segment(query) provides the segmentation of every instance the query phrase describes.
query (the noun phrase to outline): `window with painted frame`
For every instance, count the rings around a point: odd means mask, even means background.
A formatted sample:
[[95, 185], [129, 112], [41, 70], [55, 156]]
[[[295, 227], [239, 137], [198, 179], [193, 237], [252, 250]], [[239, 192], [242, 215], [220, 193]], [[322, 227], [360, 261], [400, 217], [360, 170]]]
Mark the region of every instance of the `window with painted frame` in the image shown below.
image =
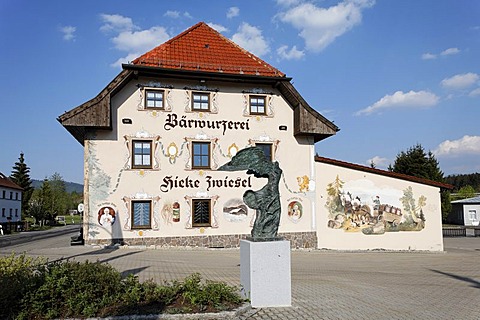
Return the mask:
[[152, 211], [152, 200], [136, 200], [131, 202], [131, 215], [132, 229], [151, 229]]
[[263, 151], [265, 155], [268, 160], [273, 161], [273, 151], [272, 153], [273, 148], [273, 144], [271, 143], [255, 143], [255, 146], [259, 148]]
[[265, 115], [266, 113], [266, 96], [251, 95], [250, 97], [249, 95], [249, 111], [251, 115]]
[[165, 92], [164, 90], [156, 89], [145, 89], [145, 109], [158, 109], [163, 110], [165, 107], [164, 103], [165, 97]]
[[132, 140], [132, 168], [137, 169], [152, 169], [152, 140]]
[[211, 142], [200, 142], [192, 141], [192, 168], [195, 169], [211, 169]]
[[200, 92], [192, 92], [192, 111], [200, 111], [209, 112], [210, 110], [210, 93]]
[[192, 199], [192, 227], [211, 227], [211, 218], [212, 204], [211, 199]]

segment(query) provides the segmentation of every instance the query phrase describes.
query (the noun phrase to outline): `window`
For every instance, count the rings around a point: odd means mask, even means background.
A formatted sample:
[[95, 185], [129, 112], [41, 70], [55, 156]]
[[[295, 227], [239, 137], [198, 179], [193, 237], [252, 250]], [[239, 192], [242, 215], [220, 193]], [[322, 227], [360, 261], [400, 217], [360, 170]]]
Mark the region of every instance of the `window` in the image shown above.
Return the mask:
[[15, 209], [15, 217], [18, 217], [18, 209]]
[[163, 109], [164, 107], [164, 91], [162, 90], [146, 90], [145, 97], [145, 108], [152, 108]]
[[152, 145], [152, 141], [143, 141], [139, 140], [135, 141], [134, 139], [133, 143], [133, 147], [132, 168], [152, 168], [151, 162], [152, 154], [151, 150]]
[[132, 201], [131, 206], [132, 204], [132, 228], [151, 228], [151, 205], [152, 205], [151, 201]]
[[5, 200], [6, 196], [6, 192], [4, 189], [2, 192], [2, 198], [4, 198]]
[[262, 115], [266, 113], [266, 109], [265, 107], [266, 103], [266, 99], [265, 96], [250, 96], [249, 98], [250, 114], [257, 115]]
[[211, 199], [192, 199], [192, 227], [207, 227], [211, 226]]
[[15, 195], [15, 200], [18, 200], [18, 195], [19, 195], [17, 191]]
[[5, 208], [2, 208], [2, 217], [5, 217]]
[[201, 93], [195, 92], [193, 93], [192, 94], [192, 110], [199, 111], [209, 111], [210, 109], [210, 94], [208, 93]]
[[476, 210], [469, 210], [469, 217], [470, 221], [476, 221], [477, 219], [477, 215]]
[[210, 142], [192, 142], [192, 168], [210, 168]]
[[10, 199], [13, 200], [13, 192], [10, 192]]
[[263, 151], [265, 155], [268, 160], [272, 160], [273, 159], [272, 152], [272, 144], [268, 143], [256, 143], [255, 146], [259, 148]]
[[13, 215], [13, 210], [11, 207], [9, 210], [9, 213], [10, 219]]

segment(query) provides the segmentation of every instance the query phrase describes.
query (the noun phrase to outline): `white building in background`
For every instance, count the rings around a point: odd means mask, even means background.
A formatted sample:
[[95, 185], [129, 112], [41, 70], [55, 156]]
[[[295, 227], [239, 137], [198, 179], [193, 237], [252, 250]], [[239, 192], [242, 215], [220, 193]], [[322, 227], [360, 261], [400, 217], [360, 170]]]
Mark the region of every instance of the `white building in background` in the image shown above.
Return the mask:
[[21, 221], [22, 217], [21, 207], [22, 199], [22, 193], [23, 189], [12, 181], [6, 176], [2, 173], [0, 173], [0, 224], [5, 224], [9, 222], [16, 222]]

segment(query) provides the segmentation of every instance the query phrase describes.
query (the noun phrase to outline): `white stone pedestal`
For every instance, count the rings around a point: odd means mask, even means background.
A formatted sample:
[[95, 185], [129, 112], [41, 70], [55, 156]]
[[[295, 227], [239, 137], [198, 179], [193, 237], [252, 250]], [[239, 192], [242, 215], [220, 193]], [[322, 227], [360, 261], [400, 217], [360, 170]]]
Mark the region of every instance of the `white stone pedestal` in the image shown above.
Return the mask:
[[245, 240], [240, 240], [240, 280], [244, 297], [250, 299], [252, 307], [280, 307], [291, 306], [291, 271], [290, 242], [285, 240], [278, 241], [256, 242]]

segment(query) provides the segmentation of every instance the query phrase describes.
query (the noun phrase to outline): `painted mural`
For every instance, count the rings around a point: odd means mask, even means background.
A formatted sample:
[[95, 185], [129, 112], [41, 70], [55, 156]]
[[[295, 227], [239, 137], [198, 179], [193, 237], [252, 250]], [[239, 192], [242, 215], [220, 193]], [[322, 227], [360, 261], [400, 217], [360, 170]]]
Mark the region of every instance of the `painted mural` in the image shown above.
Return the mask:
[[299, 201], [291, 201], [288, 206], [288, 217], [290, 220], [291, 221], [295, 223], [299, 222], [303, 215], [303, 207], [301, 202]]
[[361, 232], [366, 235], [375, 234], [383, 234], [387, 232], [410, 231], [419, 231], [425, 228], [425, 217], [423, 211], [427, 201], [426, 197], [422, 195], [416, 199], [411, 186], [403, 190], [377, 186], [371, 181], [367, 179], [354, 180], [346, 182], [340, 179], [338, 175], [336, 179], [327, 185], [327, 199], [325, 207], [328, 209], [328, 227], [334, 229], [342, 229], [347, 232]]
[[225, 219], [230, 222], [238, 222], [245, 221], [247, 217], [248, 213], [248, 208], [245, 204], [242, 199], [238, 198], [233, 198], [229, 200], [223, 205], [223, 211]]

